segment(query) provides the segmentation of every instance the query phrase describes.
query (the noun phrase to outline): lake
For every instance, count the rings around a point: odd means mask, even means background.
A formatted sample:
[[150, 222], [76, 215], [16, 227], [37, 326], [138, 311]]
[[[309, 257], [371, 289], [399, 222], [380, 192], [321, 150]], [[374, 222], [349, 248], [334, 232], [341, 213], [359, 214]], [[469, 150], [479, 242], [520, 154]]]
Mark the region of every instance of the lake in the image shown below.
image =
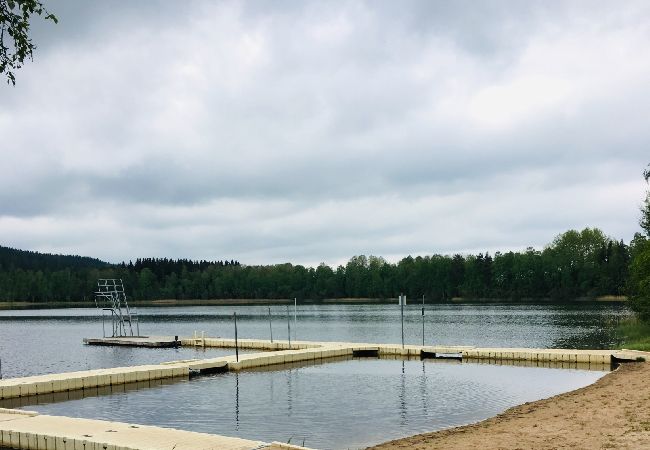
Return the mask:
[[[491, 347], [606, 348], [617, 345], [615, 327], [617, 322], [631, 313], [624, 305], [616, 304], [520, 305], [507, 304], [469, 305], [427, 305], [425, 313], [425, 344], [468, 345]], [[70, 309], [0, 311], [0, 356], [3, 377], [10, 377], [132, 365], [193, 358], [211, 357], [234, 353], [228, 349], [151, 349], [84, 346], [82, 338], [102, 336], [101, 313], [96, 308]], [[289, 310], [293, 339], [381, 343], [399, 343], [401, 339], [400, 310], [397, 305], [298, 305], [296, 327], [293, 322], [293, 306]], [[141, 334], [190, 336], [195, 331], [204, 331], [211, 336], [234, 337], [232, 314], [236, 310], [238, 318], [239, 337], [269, 339], [268, 308], [263, 306], [199, 306], [195, 307], [174, 307], [138, 308]], [[405, 307], [405, 343], [422, 343], [421, 308], [418, 304]], [[287, 309], [281, 306], [271, 308], [274, 339], [287, 339]]]
[[[197, 377], [189, 380], [167, 380], [38, 396], [0, 402], [0, 407], [20, 407], [45, 413], [130, 422], [271, 441], [278, 441], [326, 449], [360, 448], [392, 439], [483, 420], [515, 405], [544, 398], [591, 384], [606, 373], [610, 367], [592, 367], [588, 370], [530, 367], [453, 361], [347, 358], [264, 368]], [[568, 305], [427, 305], [424, 323], [425, 344], [566, 348], [605, 348], [617, 345], [616, 323], [631, 313], [623, 304], [580, 304]], [[0, 311], [0, 355], [4, 377], [121, 366], [232, 354], [233, 349], [205, 349], [197, 348], [157, 349], [84, 346], [81, 338], [102, 336], [102, 317], [95, 308]], [[287, 320], [291, 321], [292, 339], [309, 340], [397, 343], [401, 341], [400, 308], [396, 305], [298, 305], [296, 326], [293, 321], [293, 308], [272, 307], [272, 326], [275, 339], [287, 339]], [[148, 307], [139, 309], [141, 334], [191, 336], [195, 330], [211, 336], [234, 337], [233, 311], [237, 312], [239, 337], [269, 339], [268, 308], [261, 306]], [[405, 307], [405, 342], [416, 344], [422, 343], [422, 318], [419, 304]]]

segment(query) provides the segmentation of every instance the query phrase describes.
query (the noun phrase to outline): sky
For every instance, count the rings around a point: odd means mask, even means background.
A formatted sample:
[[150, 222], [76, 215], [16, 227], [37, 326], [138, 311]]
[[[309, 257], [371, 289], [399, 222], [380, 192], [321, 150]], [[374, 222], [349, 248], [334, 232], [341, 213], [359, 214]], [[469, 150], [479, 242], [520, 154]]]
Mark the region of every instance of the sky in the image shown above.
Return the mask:
[[596, 226], [613, 238], [629, 241], [638, 228], [639, 209], [647, 187], [641, 174], [650, 162], [650, 1], [323, 1], [184, 1], [100, 2], [45, 0], [45, 4], [59, 19], [59, 25], [33, 20], [34, 59], [16, 73], [16, 86], [0, 84], [0, 245], [45, 252], [86, 255], [117, 262], [143, 257], [236, 259], [245, 264], [342, 264], [355, 254], [380, 255], [393, 262], [405, 256], [540, 249], [565, 230]]

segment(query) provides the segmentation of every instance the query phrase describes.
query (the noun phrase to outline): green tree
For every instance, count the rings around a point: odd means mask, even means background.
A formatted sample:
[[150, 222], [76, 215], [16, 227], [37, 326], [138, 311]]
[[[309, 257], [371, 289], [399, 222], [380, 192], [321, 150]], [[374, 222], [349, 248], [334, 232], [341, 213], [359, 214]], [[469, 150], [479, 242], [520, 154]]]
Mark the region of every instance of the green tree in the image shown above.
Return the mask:
[[7, 82], [15, 85], [16, 81], [14, 71], [22, 67], [26, 59], [33, 60], [33, 52], [36, 48], [29, 35], [31, 17], [37, 15], [58, 24], [58, 19], [44, 8], [40, 0], [0, 0], [0, 74], [6, 74]]
[[[650, 322], [650, 217], [650, 189], [646, 193], [644, 204], [641, 208], [641, 214], [640, 224], [646, 235], [636, 234], [633, 240], [631, 253], [633, 258], [630, 267], [630, 276], [628, 286], [630, 294], [630, 307], [636, 312], [638, 317], [643, 321]], [[645, 169], [644, 176], [646, 182], [650, 182], [650, 169]]]
[[[641, 210], [642, 214], [639, 222], [641, 227], [647, 235], [645, 236], [650, 236], [650, 190], [648, 190], [643, 204]], [[644, 171], [644, 177], [647, 183], [650, 181], [650, 164], [649, 168]]]

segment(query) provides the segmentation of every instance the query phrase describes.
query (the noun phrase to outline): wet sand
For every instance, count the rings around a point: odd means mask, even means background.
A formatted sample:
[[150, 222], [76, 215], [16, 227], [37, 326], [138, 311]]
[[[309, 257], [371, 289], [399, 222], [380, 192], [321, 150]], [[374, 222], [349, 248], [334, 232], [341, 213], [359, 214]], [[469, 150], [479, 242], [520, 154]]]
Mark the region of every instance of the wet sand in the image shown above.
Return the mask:
[[371, 448], [384, 450], [405, 449], [594, 449], [650, 449], [650, 363], [625, 363], [615, 371], [605, 376], [590, 386], [542, 400], [514, 407], [497, 416], [475, 424], [410, 437], [384, 443]]

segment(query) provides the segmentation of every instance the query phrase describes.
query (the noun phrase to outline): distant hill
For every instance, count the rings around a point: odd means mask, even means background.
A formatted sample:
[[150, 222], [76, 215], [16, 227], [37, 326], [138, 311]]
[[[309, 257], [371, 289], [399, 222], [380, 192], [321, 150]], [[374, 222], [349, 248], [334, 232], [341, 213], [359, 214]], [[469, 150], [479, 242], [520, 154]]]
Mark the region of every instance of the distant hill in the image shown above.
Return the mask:
[[30, 270], [45, 270], [56, 271], [65, 269], [102, 268], [112, 267], [112, 265], [96, 258], [73, 255], [64, 255], [44, 253], [22, 250], [0, 246], [0, 270], [13, 270], [17, 269]]

